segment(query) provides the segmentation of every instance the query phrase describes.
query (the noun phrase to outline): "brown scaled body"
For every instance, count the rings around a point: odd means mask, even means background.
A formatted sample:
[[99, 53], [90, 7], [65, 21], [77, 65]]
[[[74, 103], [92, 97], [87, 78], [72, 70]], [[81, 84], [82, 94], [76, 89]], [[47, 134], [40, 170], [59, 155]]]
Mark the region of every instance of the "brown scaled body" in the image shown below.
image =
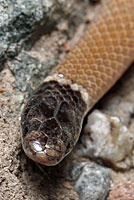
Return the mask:
[[102, 7], [96, 18], [85, 33], [83, 37], [80, 41], [61, 63], [52, 71], [52, 74], [59, 72], [58, 73], [64, 74], [65, 78], [70, 79], [86, 88], [91, 98], [91, 106], [97, 102], [106, 92], [115, 83], [128, 67], [134, 59], [134, 0], [108, 0]]

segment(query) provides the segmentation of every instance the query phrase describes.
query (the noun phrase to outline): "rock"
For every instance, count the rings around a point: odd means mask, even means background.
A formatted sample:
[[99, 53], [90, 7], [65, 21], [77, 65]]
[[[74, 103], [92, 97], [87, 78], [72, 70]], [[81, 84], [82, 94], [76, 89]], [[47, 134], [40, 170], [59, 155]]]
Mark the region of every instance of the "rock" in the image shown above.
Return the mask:
[[[86, 1], [79, 1], [73, 0], [69, 1], [61, 0], [44, 0], [40, 1], [24, 0], [1, 0], [0, 5], [0, 71], [4, 67], [3, 63], [7, 58], [16, 56], [22, 47], [25, 41], [29, 41], [29, 40], [34, 34], [36, 31], [36, 39], [40, 34], [40, 32], [45, 33], [43, 32], [48, 32], [53, 29], [54, 25], [62, 19], [68, 16], [69, 23], [77, 23], [82, 21], [82, 16], [84, 15], [86, 6], [87, 5]], [[28, 48], [28, 43], [26, 44], [27, 48]], [[74, 6], [72, 9], [72, 3]], [[33, 44], [33, 38], [32, 41]]]
[[39, 84], [43, 81], [50, 71], [57, 63], [56, 61], [52, 60], [47, 60], [46, 63], [42, 63], [36, 58], [31, 56], [24, 52], [21, 52], [14, 60], [10, 61], [9, 66], [13, 74], [15, 74], [16, 80], [16, 86], [20, 91], [25, 92], [31, 93], [34, 89], [38, 87]]
[[79, 194], [80, 200], [104, 200], [108, 193], [109, 189], [111, 176], [110, 174], [110, 170], [106, 168], [100, 166], [96, 164], [88, 162], [78, 162], [73, 164], [71, 169], [70, 172], [72, 178], [73, 184], [73, 186], [76, 192]]
[[94, 110], [88, 117], [88, 122], [84, 130], [85, 134], [81, 137], [81, 139], [83, 146], [78, 152], [78, 154], [82, 155], [83, 154], [84, 156], [102, 160], [109, 165], [111, 165], [116, 169], [128, 169], [132, 164], [130, 160], [129, 161], [129, 156], [133, 156], [132, 155], [133, 142], [134, 138], [132, 133], [128, 131], [127, 127], [121, 123], [120, 119], [117, 117], [111, 116], [104, 114], [97, 110]]

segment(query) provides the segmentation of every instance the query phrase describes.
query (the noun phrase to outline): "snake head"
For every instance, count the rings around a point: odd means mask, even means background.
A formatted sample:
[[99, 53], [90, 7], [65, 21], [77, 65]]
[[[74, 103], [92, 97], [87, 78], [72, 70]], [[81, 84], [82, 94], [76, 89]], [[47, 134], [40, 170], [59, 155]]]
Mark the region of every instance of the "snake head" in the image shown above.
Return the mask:
[[52, 81], [44, 83], [36, 90], [34, 94], [29, 100], [23, 111], [21, 120], [22, 134], [22, 142], [23, 148], [27, 156], [33, 160], [44, 165], [48, 166], [52, 166], [57, 164], [69, 153], [70, 153], [77, 141], [81, 130], [81, 126], [85, 110], [85, 105], [80, 96], [79, 92], [74, 91], [67, 85], [62, 85], [55, 81]]

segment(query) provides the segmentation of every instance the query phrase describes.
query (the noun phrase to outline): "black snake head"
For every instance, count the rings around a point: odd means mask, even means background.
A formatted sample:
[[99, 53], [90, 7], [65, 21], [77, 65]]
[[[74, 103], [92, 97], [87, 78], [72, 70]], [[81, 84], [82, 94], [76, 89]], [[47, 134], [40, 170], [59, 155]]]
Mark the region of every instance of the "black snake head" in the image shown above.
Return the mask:
[[33, 95], [29, 100], [27, 104], [24, 109], [21, 120], [22, 132], [22, 140], [23, 148], [27, 156], [33, 160], [44, 165], [48, 166], [52, 166], [57, 164], [72, 150], [78, 139], [80, 132], [86, 106], [84, 102], [81, 97], [80, 92], [72, 90], [69, 85], [64, 85], [60, 84], [56, 81], [50, 81], [44, 83], [35, 91]]

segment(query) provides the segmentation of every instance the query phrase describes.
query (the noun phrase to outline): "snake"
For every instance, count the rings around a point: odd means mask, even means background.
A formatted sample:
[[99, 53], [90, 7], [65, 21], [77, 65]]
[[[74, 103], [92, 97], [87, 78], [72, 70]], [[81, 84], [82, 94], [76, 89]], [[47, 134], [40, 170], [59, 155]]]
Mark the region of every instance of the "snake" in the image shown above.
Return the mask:
[[34, 92], [25, 105], [21, 117], [21, 132], [22, 144], [25, 154], [31, 159], [36, 162], [46, 166], [54, 166], [61, 162], [72, 150], [76, 144], [80, 135], [84, 118], [89, 111], [104, 94], [111, 88], [127, 69], [134, 60], [134, 0], [108, 0], [103, 2], [97, 15], [91, 24], [88, 26], [79, 42], [77, 43], [67, 55], [50, 73]]

